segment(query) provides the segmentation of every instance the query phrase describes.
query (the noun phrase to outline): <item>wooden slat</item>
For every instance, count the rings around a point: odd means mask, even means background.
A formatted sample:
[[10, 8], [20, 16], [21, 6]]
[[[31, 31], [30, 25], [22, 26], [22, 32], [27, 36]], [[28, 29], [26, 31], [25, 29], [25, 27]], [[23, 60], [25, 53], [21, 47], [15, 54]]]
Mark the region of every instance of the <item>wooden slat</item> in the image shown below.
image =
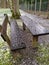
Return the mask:
[[6, 35], [7, 29], [8, 17], [9, 16], [5, 15], [5, 18], [2, 25], [2, 32], [0, 32], [4, 35], [5, 33]]
[[18, 26], [15, 19], [11, 19], [10, 22], [11, 34], [11, 50], [22, 49], [26, 47], [25, 45], [21, 40], [19, 27]]
[[44, 27], [38, 23], [31, 19], [26, 16], [22, 16], [20, 17], [23, 21], [23, 22], [27, 27], [34, 36], [37, 35], [38, 36], [42, 35], [46, 35], [49, 34], [49, 30]]
[[7, 42], [10, 47], [10, 40], [8, 36], [7, 35], [7, 27], [8, 21], [8, 17], [5, 13], [5, 18], [2, 25], [1, 36], [3, 39], [3, 40]]
[[20, 12], [24, 17], [24, 15], [31, 19], [37, 23], [38, 23], [43, 26], [45, 27], [49, 27], [49, 20], [47, 19], [42, 18], [34, 14], [30, 14], [22, 10], [20, 10]]

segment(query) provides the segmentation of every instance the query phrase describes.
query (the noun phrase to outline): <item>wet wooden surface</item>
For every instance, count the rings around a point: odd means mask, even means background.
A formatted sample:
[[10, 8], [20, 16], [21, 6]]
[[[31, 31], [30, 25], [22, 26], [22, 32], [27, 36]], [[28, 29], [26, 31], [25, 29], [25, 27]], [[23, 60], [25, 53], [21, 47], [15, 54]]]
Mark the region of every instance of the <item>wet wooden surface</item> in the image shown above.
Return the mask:
[[11, 35], [11, 50], [13, 50], [22, 49], [26, 47], [25, 45], [26, 44], [22, 42], [21, 38], [21, 34], [22, 34], [19, 29], [18, 25], [15, 19], [11, 19], [10, 21], [10, 25]]
[[8, 20], [8, 16], [6, 15], [4, 16], [5, 18], [2, 25], [2, 29], [1, 33], [4, 35], [5, 34], [7, 34], [7, 30]]
[[37, 23], [38, 17], [37, 20], [33, 20], [37, 18], [36, 17], [33, 19], [30, 18], [26, 16], [21, 16], [21, 18], [23, 22], [33, 35], [34, 36], [35, 35], [36, 37], [36, 35], [40, 36], [41, 35], [45, 35], [49, 34], [49, 29], [48, 29], [40, 24], [40, 21], [42, 24], [46, 23], [47, 25], [47, 22], [43, 22], [45, 21], [41, 22], [39, 19], [39, 23], [38, 21]]
[[10, 44], [10, 40], [7, 34], [7, 26], [9, 21], [8, 20], [8, 16], [6, 15], [5, 14], [3, 24], [2, 25], [1, 36], [5, 42], [6, 41], [8, 44], [9, 46]]
[[39, 17], [36, 15], [29, 14], [23, 11], [20, 12], [24, 14], [20, 16], [22, 17], [19, 17], [23, 20], [22, 21], [30, 31], [32, 33], [33, 37], [32, 41], [33, 39], [32, 46], [33, 44], [33, 48], [37, 47], [38, 43], [37, 45], [39, 39], [40, 40], [43, 38], [38, 39], [40, 38], [37, 36], [49, 35], [49, 20], [48, 19], [44, 19]]

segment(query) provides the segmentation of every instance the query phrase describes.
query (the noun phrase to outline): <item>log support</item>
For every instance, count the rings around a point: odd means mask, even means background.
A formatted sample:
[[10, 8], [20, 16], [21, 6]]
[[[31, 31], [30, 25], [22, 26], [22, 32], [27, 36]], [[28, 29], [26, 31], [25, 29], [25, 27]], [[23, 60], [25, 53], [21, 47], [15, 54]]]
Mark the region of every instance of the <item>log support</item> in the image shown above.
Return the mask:
[[23, 30], [27, 29], [26, 28], [25, 24], [23, 22]]
[[32, 41], [33, 48], [37, 48], [38, 46], [38, 36], [33, 36], [33, 43]]

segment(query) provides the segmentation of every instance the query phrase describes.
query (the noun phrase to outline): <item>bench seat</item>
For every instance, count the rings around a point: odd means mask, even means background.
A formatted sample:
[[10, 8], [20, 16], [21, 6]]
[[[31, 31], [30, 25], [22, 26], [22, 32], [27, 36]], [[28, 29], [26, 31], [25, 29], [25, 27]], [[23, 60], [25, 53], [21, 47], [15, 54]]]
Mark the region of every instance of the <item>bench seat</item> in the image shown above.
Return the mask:
[[25, 31], [25, 26], [29, 29], [33, 36], [33, 47], [36, 47], [38, 42], [38, 36], [47, 35], [49, 34], [49, 29], [48, 29], [40, 24], [41, 23], [37, 22], [34, 20], [30, 18], [26, 15], [27, 16], [23, 15], [25, 16], [20, 16], [21, 20], [22, 19], [24, 29]]
[[23, 21], [23, 22], [30, 31], [31, 32], [33, 36], [38, 36], [45, 35], [49, 34], [49, 30], [44, 27], [38, 23], [37, 23], [31, 19], [26, 16], [21, 16], [21, 18]]
[[10, 33], [11, 39], [10, 37], [11, 45], [11, 50], [23, 49], [27, 47], [26, 46], [24, 42], [22, 42], [21, 37], [20, 29], [19, 28], [17, 23], [15, 19], [11, 19], [10, 21], [10, 25], [11, 35]]

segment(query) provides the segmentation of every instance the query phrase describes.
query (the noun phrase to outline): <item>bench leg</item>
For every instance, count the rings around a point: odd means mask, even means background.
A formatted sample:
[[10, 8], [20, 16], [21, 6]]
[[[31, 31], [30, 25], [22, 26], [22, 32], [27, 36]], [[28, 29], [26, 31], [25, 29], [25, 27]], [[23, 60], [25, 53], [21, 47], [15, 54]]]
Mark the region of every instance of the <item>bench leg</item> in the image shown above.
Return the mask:
[[23, 29], [24, 31], [26, 27], [24, 23], [23, 24]]
[[33, 36], [33, 43], [32, 41], [33, 48], [37, 48], [38, 46], [38, 36]]
[[0, 27], [0, 33], [2, 29], [2, 28], [1, 24]]

